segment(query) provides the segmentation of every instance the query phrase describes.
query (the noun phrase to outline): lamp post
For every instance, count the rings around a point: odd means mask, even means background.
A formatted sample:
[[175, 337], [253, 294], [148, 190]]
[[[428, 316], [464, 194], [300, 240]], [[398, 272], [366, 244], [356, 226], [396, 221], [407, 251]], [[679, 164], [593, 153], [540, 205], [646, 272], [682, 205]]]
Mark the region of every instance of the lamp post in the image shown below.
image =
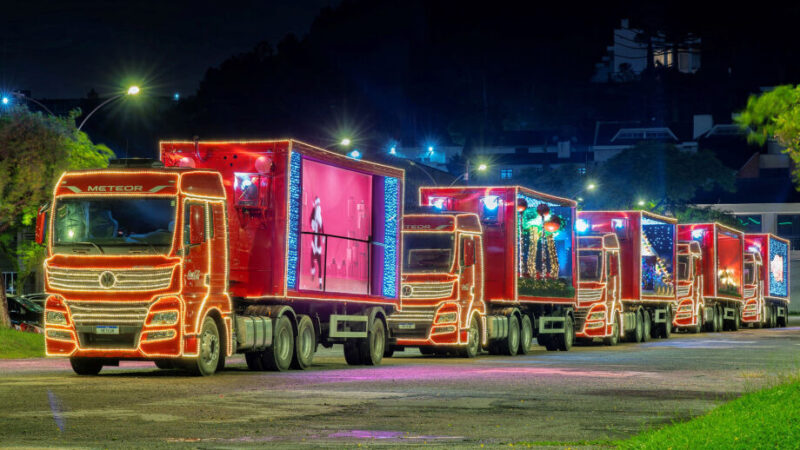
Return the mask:
[[[469, 180], [470, 162], [468, 159], [466, 162], [465, 172], [455, 179], [449, 186], [453, 186], [457, 182], [462, 179], [469, 185]], [[477, 166], [477, 171], [482, 172], [486, 171], [488, 168], [487, 164], [482, 163]]]
[[139, 94], [140, 90], [139, 86], [130, 86], [126, 92], [111, 97], [101, 103], [90, 112], [82, 121], [77, 128], [78, 131], [80, 131], [86, 122], [94, 113], [105, 105], [113, 101], [126, 96], [131, 96]]
[[413, 161], [410, 160], [408, 161], [410, 165], [417, 168], [427, 175], [429, 179], [430, 179], [434, 186], [438, 185], [436, 181], [432, 175], [426, 170], [421, 167], [422, 166], [418, 164]]
[[55, 114], [48, 108], [43, 104], [37, 100], [31, 97], [25, 95], [24, 93], [20, 92], [12, 92], [11, 95], [16, 98], [22, 99], [28, 101], [30, 101], [41, 107], [43, 109], [49, 114], [53, 116], [55, 116]]

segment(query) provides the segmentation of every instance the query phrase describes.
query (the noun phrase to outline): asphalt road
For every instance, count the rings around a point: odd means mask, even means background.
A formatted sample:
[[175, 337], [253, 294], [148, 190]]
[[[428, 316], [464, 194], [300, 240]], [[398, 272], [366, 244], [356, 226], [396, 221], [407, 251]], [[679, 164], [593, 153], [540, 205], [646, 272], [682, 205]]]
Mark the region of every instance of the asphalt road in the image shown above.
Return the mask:
[[123, 363], [120, 368], [105, 368], [99, 377], [77, 377], [62, 359], [0, 361], [0, 446], [146, 446], [237, 447], [245, 445], [390, 446], [413, 444], [458, 445], [502, 445], [522, 441], [575, 443], [623, 438], [645, 429], [697, 415], [741, 394], [776, 382], [800, 368], [800, 320], [795, 317], [789, 328], [692, 335], [682, 334], [640, 345], [622, 344], [613, 348], [600, 345], [576, 348], [564, 354], [535, 350], [531, 355], [513, 358], [484, 355], [472, 360], [421, 356], [415, 349], [400, 353], [377, 368], [348, 368], [339, 348], [319, 351], [312, 370], [278, 373], [247, 371], [242, 359], [234, 359], [223, 373], [207, 378], [191, 378], [174, 371], [161, 371], [144, 362]]

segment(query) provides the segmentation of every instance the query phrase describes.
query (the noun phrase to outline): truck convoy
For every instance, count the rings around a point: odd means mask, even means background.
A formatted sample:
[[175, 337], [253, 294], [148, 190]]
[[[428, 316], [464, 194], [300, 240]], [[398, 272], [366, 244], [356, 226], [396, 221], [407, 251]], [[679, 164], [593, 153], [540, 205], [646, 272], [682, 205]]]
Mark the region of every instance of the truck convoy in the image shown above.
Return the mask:
[[247, 142], [161, 142], [161, 164], [122, 164], [103, 170], [65, 172], [57, 183], [51, 206], [40, 211], [36, 240], [46, 244], [45, 285], [48, 294], [45, 316], [46, 354], [68, 356], [75, 372], [92, 375], [122, 359], [153, 359], [159, 367], [179, 366], [205, 376], [223, 368], [226, 356], [243, 352], [250, 370], [304, 368], [311, 364], [317, 344], [343, 343], [348, 364], [379, 364], [385, 351], [387, 317], [398, 307], [400, 228], [404, 171], [354, 159], [292, 140]]
[[223, 369], [226, 357], [242, 352], [250, 370], [304, 369], [310, 365], [318, 345], [342, 344], [348, 365], [375, 365], [395, 350], [416, 346], [424, 353], [456, 353], [472, 358], [482, 350], [505, 355], [528, 354], [534, 338], [549, 351], [569, 350], [575, 341], [602, 339], [607, 345], [670, 336], [673, 329], [718, 331], [738, 329], [745, 322], [759, 327], [787, 326], [789, 296], [789, 243], [770, 234], [745, 234], [720, 224], [679, 224], [673, 219], [642, 211], [576, 211], [577, 202], [516, 186], [419, 188], [419, 210], [402, 215], [404, 171], [389, 166], [357, 160], [294, 140], [256, 141], [184, 141], [160, 143], [160, 161], [117, 160], [107, 169], [65, 172], [56, 184], [51, 203], [39, 211], [35, 240], [45, 246], [45, 339], [47, 356], [68, 356], [76, 374], [96, 374], [121, 360], [152, 360], [160, 368], [181, 368], [203, 376]]
[[482, 346], [494, 354], [528, 354], [534, 337], [549, 350], [569, 350], [573, 343], [577, 276], [574, 270], [575, 260], [573, 224], [576, 212], [576, 202], [518, 187], [476, 187], [420, 188], [419, 205], [428, 209], [424, 214], [405, 214], [403, 232], [401, 309], [388, 318], [394, 347], [417, 346], [425, 353], [457, 351], [468, 357], [475, 356]]

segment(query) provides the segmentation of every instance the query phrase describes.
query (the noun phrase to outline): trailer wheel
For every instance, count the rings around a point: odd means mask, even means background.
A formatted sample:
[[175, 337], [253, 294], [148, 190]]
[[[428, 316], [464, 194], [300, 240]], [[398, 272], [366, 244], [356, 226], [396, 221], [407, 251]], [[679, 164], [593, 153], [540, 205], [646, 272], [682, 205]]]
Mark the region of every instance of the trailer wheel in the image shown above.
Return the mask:
[[[474, 358], [478, 354], [480, 347], [480, 330], [477, 317], [474, 314], [470, 322], [470, 327], [468, 331], [468, 338], [467, 345], [459, 352], [463, 357], [470, 358]], [[528, 342], [530, 345], [530, 337]]]
[[200, 335], [198, 339], [198, 357], [185, 360], [185, 368], [190, 374], [198, 376], [209, 376], [215, 373], [219, 363], [219, 359], [222, 352], [221, 348], [219, 330], [214, 319], [207, 315], [202, 324]]
[[533, 337], [533, 332], [531, 319], [529, 315], [523, 314], [521, 322], [520, 335], [520, 342], [519, 353], [525, 355], [529, 354], [531, 350], [531, 346]]
[[386, 345], [386, 333], [384, 323], [379, 317], [375, 317], [368, 331], [368, 336], [359, 343], [362, 364], [373, 366], [378, 365], [381, 363]]
[[265, 370], [262, 363], [262, 352], [258, 351], [252, 352], [245, 352], [245, 358], [247, 365], [248, 369], [252, 371], [261, 371]]
[[711, 316], [711, 320], [706, 320], [705, 316], [699, 319], [703, 321], [705, 332], [714, 332], [716, 327], [716, 308], [712, 307], [705, 310], [703, 310]]
[[644, 330], [643, 318], [641, 309], [639, 309], [634, 316], [635, 320], [635, 326], [633, 332], [627, 341], [637, 343], [642, 342], [643, 338]]
[[731, 320], [730, 327], [730, 331], [738, 331], [741, 327], [741, 311], [738, 306], [735, 309], [735, 316], [733, 320]]
[[88, 375], [98, 375], [103, 366], [102, 360], [94, 358], [88, 358], [72, 357], [70, 360], [71, 367], [76, 374], [85, 376]]
[[514, 313], [508, 316], [508, 336], [500, 341], [500, 349], [502, 354], [513, 356], [517, 354], [519, 348], [520, 334], [520, 328], [519, 321]]
[[618, 344], [620, 335], [620, 326], [619, 315], [616, 320], [612, 327], [612, 332], [611, 336], [605, 337], [603, 340], [604, 344], [608, 346], [614, 346]]
[[275, 321], [272, 346], [261, 352], [262, 365], [266, 370], [279, 371], [285, 371], [290, 367], [294, 351], [295, 337], [289, 316], [283, 315]]
[[649, 311], [642, 309], [641, 311], [643, 324], [642, 329], [642, 338], [640, 342], [646, 342], [650, 340], [652, 331], [652, 322], [651, 317]]
[[715, 313], [714, 322], [715, 322], [714, 329], [715, 332], [719, 332], [723, 331], [724, 327], [724, 319], [722, 307], [721, 305], [716, 305], [715, 309]]
[[672, 331], [672, 326], [673, 316], [671, 308], [667, 307], [665, 316], [665, 323], [661, 325], [660, 330], [660, 337], [667, 339], [671, 337]]
[[569, 351], [572, 347], [574, 342], [574, 324], [573, 319], [570, 315], [566, 315], [564, 322], [564, 334], [560, 335], [554, 335], [553, 341], [556, 345], [557, 350], [565, 351]]
[[291, 368], [301, 370], [311, 366], [317, 344], [316, 335], [313, 324], [310, 317], [306, 315], [298, 315], [297, 334], [295, 341], [294, 353], [292, 359]]

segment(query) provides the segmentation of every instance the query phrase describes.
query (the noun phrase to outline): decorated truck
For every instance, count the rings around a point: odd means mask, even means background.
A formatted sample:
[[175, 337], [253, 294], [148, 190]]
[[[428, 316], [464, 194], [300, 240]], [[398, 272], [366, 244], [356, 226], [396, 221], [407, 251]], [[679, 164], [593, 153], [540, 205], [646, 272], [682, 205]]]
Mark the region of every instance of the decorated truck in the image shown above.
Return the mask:
[[402, 260], [401, 308], [388, 318], [395, 348], [418, 347], [424, 353], [456, 351], [471, 358], [485, 347], [490, 353], [511, 355], [529, 353], [534, 336], [549, 350], [568, 350], [573, 345], [576, 295], [575, 253], [573, 228], [576, 205], [574, 201], [543, 194], [521, 187], [426, 187], [419, 190], [419, 204], [426, 211], [404, 216]]
[[250, 370], [307, 368], [318, 345], [342, 343], [348, 364], [379, 364], [384, 353], [387, 333], [386, 319], [399, 304], [400, 223], [404, 175], [402, 170], [349, 158], [293, 140], [243, 142], [161, 142], [161, 162], [119, 161], [110, 169], [67, 172], [58, 180], [51, 205], [41, 210], [37, 224], [37, 240], [47, 245], [45, 331], [47, 356], [68, 356], [76, 373], [92, 374], [126, 359], [153, 360], [159, 368], [181, 367], [206, 376], [224, 367], [226, 356], [243, 352]]
[[691, 310], [693, 323], [701, 322], [707, 331], [738, 330], [741, 324], [744, 301], [743, 293], [744, 283], [744, 260], [745, 256], [744, 234], [738, 230], [716, 223], [706, 223], [702, 224], [678, 224], [678, 240], [683, 243], [696, 243], [700, 252], [698, 258], [701, 268], [694, 276], [700, 281], [698, 286], [702, 286], [702, 301], [697, 309]]
[[578, 332], [578, 338], [604, 338], [605, 344], [614, 345], [622, 338], [632, 342], [641, 342], [653, 337], [669, 337], [672, 329], [673, 311], [677, 298], [677, 288], [675, 272], [676, 248], [676, 220], [644, 211], [580, 211], [576, 227], [579, 237], [580, 284], [579, 293], [579, 315], [585, 318], [583, 329]]
[[757, 327], [786, 327], [788, 323], [789, 286], [789, 241], [770, 234], [754, 233], [746, 233], [745, 237], [744, 284], [744, 307], [742, 313], [742, 322]]

